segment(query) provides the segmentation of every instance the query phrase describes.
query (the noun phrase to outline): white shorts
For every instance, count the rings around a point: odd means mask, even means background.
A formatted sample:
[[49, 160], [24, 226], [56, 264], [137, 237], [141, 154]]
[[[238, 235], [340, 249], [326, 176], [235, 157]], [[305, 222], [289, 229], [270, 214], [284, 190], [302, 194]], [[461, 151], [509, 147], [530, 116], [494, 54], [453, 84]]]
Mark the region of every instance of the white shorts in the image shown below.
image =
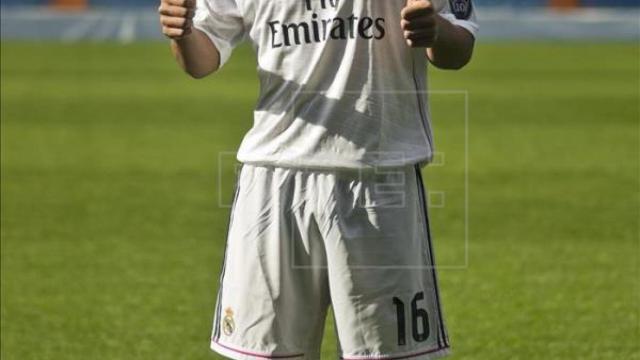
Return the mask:
[[362, 171], [323, 171], [244, 165], [240, 174], [229, 226], [229, 231], [214, 322], [211, 346], [216, 352], [233, 359], [319, 359], [325, 319], [329, 305], [333, 307], [341, 360], [380, 359], [431, 359], [445, 355], [449, 347], [439, 299], [421, 175], [418, 167]]

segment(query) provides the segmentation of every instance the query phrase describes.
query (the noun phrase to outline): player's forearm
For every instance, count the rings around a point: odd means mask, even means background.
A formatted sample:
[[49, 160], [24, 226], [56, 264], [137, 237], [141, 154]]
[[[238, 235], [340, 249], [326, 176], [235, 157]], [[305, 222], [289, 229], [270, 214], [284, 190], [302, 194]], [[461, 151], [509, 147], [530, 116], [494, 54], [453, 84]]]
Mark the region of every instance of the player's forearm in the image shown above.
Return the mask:
[[475, 40], [469, 31], [459, 26], [453, 24], [441, 16], [436, 16], [437, 28], [438, 28], [436, 40], [432, 47], [427, 48], [426, 52], [430, 62], [440, 69], [459, 69], [468, 64], [472, 56]]
[[162, 0], [158, 10], [163, 34], [171, 39], [171, 49], [179, 65], [190, 75], [195, 78], [201, 78], [217, 70], [220, 62], [219, 53], [215, 46], [205, 33], [193, 27], [193, 20], [196, 9], [196, 0]]
[[178, 63], [184, 71], [194, 78], [202, 78], [216, 71], [219, 67], [219, 52], [209, 38], [201, 31], [194, 28], [190, 34], [178, 39], [173, 39], [171, 42], [172, 51]]

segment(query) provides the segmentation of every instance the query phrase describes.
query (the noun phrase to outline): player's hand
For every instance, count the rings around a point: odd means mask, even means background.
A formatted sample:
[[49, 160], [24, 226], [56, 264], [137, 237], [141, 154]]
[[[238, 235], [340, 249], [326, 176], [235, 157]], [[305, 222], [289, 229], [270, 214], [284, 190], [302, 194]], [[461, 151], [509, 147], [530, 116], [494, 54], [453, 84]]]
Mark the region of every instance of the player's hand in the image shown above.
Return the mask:
[[171, 39], [178, 40], [191, 33], [193, 24], [193, 17], [195, 13], [196, 0], [161, 0], [161, 4], [158, 9], [163, 34]]
[[401, 26], [405, 40], [408, 46], [416, 48], [421, 47], [432, 47], [435, 43], [438, 37], [438, 27], [437, 14], [433, 4], [428, 0], [407, 0], [406, 6], [401, 10]]

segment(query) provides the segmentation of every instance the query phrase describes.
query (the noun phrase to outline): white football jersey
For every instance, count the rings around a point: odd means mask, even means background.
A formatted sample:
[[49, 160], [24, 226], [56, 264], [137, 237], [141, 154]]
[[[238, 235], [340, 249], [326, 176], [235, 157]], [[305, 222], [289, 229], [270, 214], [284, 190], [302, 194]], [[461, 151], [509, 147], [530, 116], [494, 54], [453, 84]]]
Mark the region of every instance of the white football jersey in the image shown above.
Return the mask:
[[[396, 166], [429, 162], [433, 153], [433, 141], [428, 104], [426, 70], [427, 60], [423, 49], [412, 49], [406, 45], [400, 25], [400, 14], [407, 0], [198, 0], [194, 25], [209, 36], [220, 52], [222, 65], [228, 60], [234, 47], [244, 40], [250, 41], [256, 51], [260, 84], [260, 94], [254, 114], [254, 125], [245, 137], [239, 149], [238, 160], [244, 163], [290, 167], [321, 168], [358, 168]], [[471, 0], [434, 0], [435, 8], [448, 20], [465, 28], [475, 35], [478, 29]]]

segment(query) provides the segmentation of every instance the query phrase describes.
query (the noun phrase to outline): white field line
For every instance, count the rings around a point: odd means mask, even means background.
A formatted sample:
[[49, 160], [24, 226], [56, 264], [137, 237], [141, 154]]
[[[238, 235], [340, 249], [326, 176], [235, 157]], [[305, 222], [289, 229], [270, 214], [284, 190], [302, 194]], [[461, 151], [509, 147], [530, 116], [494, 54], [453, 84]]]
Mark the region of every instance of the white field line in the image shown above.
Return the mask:
[[119, 31], [118, 38], [120, 42], [126, 44], [130, 43], [134, 41], [136, 37], [136, 25], [137, 17], [133, 13], [128, 13], [123, 16]]
[[61, 34], [61, 40], [64, 42], [75, 42], [82, 39], [87, 37], [90, 32], [102, 18], [102, 15], [98, 14], [93, 14], [91, 15], [87, 15], [83, 17], [75, 25], [71, 26]]

